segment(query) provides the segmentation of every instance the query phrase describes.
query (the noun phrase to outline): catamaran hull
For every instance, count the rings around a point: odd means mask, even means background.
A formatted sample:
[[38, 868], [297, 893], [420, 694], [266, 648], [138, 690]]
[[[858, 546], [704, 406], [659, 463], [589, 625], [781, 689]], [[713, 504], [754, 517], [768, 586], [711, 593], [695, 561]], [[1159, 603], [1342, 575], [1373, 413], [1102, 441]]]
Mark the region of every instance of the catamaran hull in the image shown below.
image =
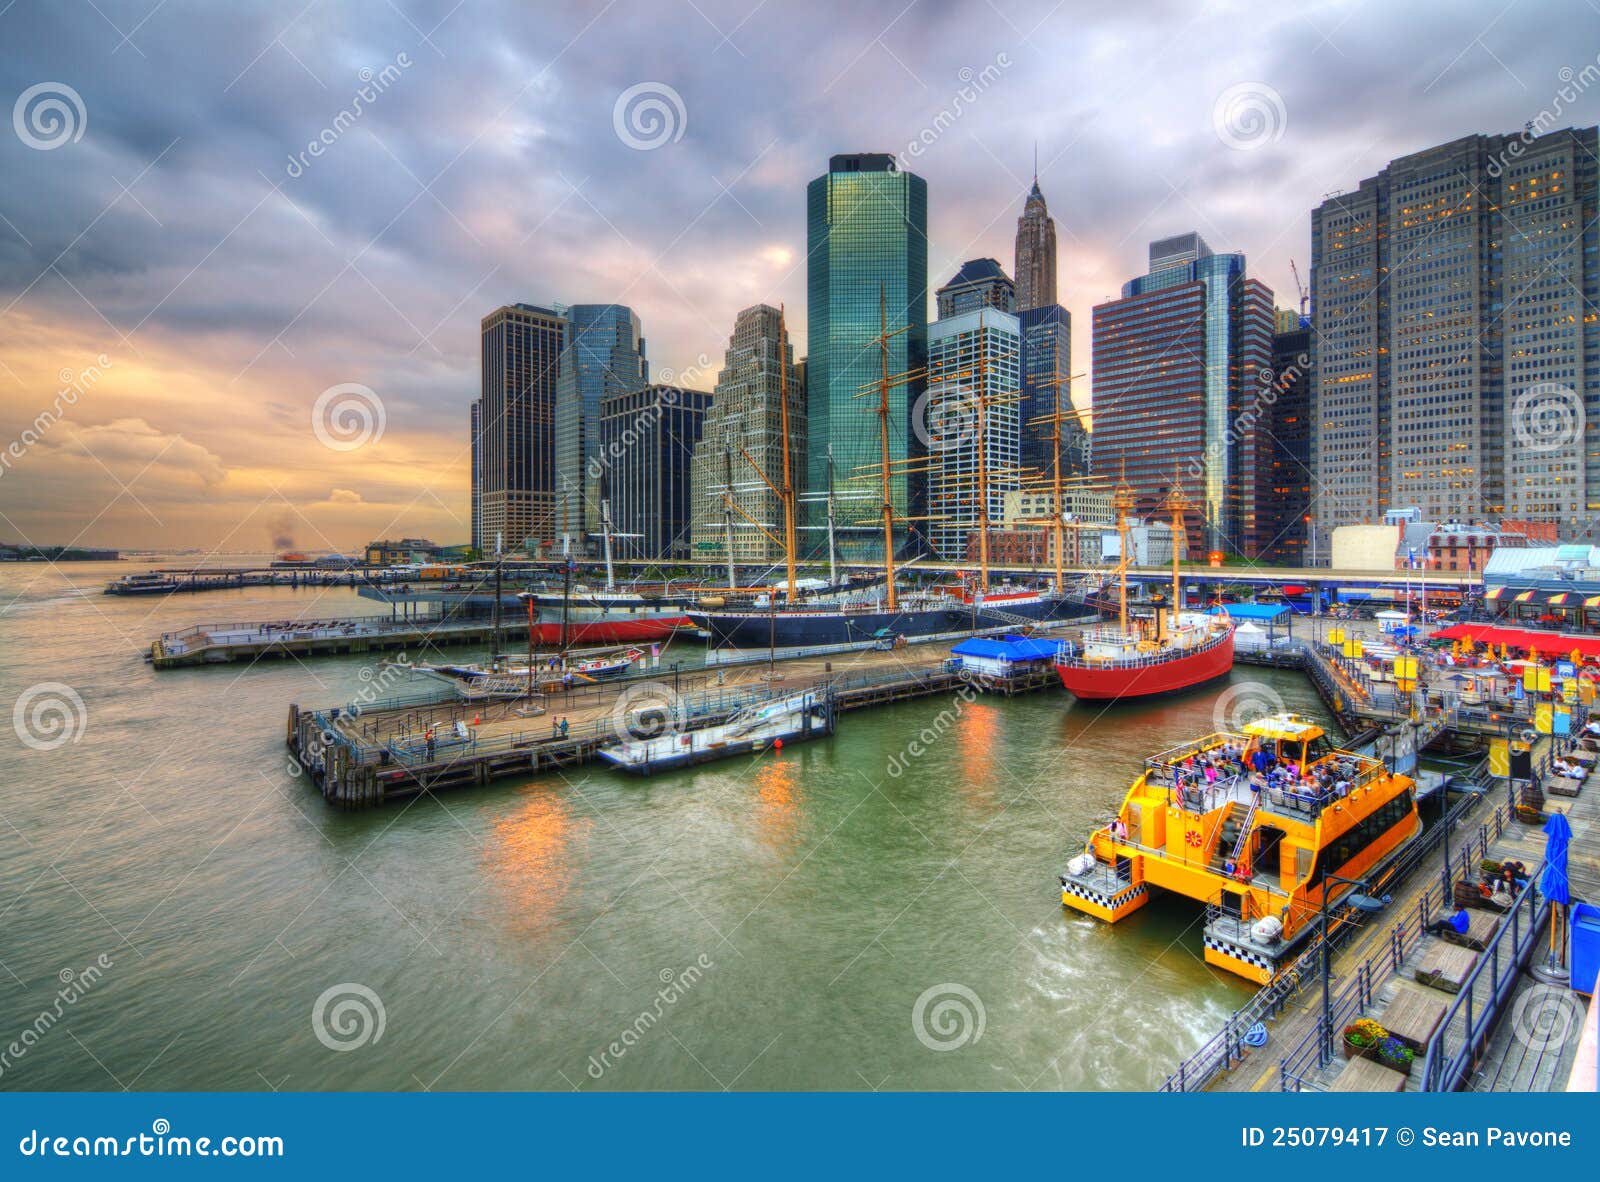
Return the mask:
[[1056, 668], [1064, 687], [1077, 698], [1094, 701], [1130, 700], [1177, 692], [1197, 687], [1227, 675], [1232, 668], [1234, 648], [1231, 630], [1222, 638], [1200, 647], [1196, 651], [1162, 661], [1128, 667], [1109, 666], [1099, 667], [1085, 663], [1057, 663]]

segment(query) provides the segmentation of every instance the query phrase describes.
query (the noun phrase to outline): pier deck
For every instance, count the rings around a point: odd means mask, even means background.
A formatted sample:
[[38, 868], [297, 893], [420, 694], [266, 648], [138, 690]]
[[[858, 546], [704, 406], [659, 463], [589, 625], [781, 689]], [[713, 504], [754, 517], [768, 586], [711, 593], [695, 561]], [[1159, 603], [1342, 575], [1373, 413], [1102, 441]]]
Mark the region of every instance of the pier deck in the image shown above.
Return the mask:
[[[200, 624], [178, 632], [166, 633], [152, 642], [148, 659], [157, 670], [242, 661], [389, 651], [457, 644], [490, 645], [494, 631], [491, 620], [476, 618], [448, 619], [434, 615], [411, 617], [385, 615], [318, 621], [294, 620], [251, 623]], [[511, 614], [500, 625], [501, 639], [511, 641], [526, 639], [528, 623]]]
[[444, 684], [387, 700], [318, 711], [290, 706], [286, 739], [298, 762], [310, 771], [329, 802], [348, 807], [363, 807], [420, 793], [484, 783], [505, 775], [525, 775], [580, 765], [594, 758], [599, 747], [622, 738], [620, 728], [644, 710], [646, 725], [691, 730], [720, 723], [747, 706], [806, 691], [827, 692], [839, 712], [961, 690], [1012, 695], [1061, 685], [1048, 662], [1004, 678], [976, 678], [951, 668], [945, 648], [931, 644], [932, 654], [914, 646], [888, 651], [871, 649], [689, 671], [658, 668], [638, 676], [543, 693], [513, 699], [473, 700]]

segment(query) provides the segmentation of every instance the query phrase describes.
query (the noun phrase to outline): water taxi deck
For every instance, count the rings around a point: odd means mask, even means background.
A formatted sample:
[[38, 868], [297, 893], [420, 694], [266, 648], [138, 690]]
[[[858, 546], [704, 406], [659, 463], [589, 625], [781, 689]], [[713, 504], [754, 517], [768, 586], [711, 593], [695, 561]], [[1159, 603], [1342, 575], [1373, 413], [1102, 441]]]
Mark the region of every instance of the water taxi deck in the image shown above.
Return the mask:
[[1246, 725], [1240, 733], [1217, 732], [1150, 757], [1111, 823], [1096, 831], [1060, 877], [1063, 905], [1107, 922], [1117, 922], [1146, 904], [1153, 886], [1185, 895], [1206, 905], [1205, 958], [1208, 962], [1262, 984], [1270, 981], [1320, 915], [1326, 889], [1330, 900], [1351, 888], [1341, 880], [1367, 874], [1420, 832], [1413, 780], [1389, 770], [1380, 760], [1332, 747], [1319, 724], [1290, 714], [1280, 714]]

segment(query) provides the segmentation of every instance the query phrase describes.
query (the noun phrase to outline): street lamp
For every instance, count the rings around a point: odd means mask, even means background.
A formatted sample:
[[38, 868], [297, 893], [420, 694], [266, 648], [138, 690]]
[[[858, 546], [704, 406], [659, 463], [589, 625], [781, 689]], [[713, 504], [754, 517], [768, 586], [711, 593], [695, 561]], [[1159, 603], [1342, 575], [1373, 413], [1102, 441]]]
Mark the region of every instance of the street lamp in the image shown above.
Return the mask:
[[1331, 974], [1331, 952], [1328, 908], [1329, 896], [1328, 883], [1341, 883], [1365, 890], [1369, 885], [1368, 880], [1347, 878], [1332, 874], [1324, 874], [1322, 882], [1322, 892], [1320, 902], [1322, 929], [1321, 935], [1322, 941], [1321, 973], [1322, 977], [1322, 1035], [1321, 1062], [1326, 1064], [1332, 1057]]

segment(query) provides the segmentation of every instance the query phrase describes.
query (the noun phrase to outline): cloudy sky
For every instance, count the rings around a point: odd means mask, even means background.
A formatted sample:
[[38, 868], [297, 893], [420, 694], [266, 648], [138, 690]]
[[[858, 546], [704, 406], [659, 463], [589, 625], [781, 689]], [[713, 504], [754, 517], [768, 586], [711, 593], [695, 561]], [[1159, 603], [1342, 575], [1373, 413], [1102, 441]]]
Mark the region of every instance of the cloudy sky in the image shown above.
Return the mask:
[[[1584, 0], [1399, 5], [1390, 0], [1086, 3], [725, 0], [377, 0], [373, 3], [164, 0], [0, 0], [0, 209], [0, 541], [256, 551], [272, 546], [349, 549], [380, 533], [467, 539], [467, 412], [478, 383], [478, 320], [506, 301], [627, 302], [643, 318], [653, 370], [692, 374], [708, 356], [707, 388], [740, 307], [783, 300], [804, 349], [804, 186], [836, 151], [893, 151], [929, 181], [931, 280], [942, 283], [965, 258], [992, 254], [1011, 268], [1013, 235], [1038, 141], [1040, 179], [1060, 232], [1062, 299], [1073, 315], [1076, 369], [1089, 368], [1089, 310], [1143, 268], [1149, 239], [1197, 228], [1216, 249], [1242, 250], [1285, 307], [1296, 300], [1288, 261], [1308, 262], [1310, 206], [1404, 153], [1476, 131], [1514, 131], [1552, 104], [1558, 85], [1600, 54], [1600, 9]], [[1600, 121], [1599, 87], [1580, 96], [1561, 125]]]

